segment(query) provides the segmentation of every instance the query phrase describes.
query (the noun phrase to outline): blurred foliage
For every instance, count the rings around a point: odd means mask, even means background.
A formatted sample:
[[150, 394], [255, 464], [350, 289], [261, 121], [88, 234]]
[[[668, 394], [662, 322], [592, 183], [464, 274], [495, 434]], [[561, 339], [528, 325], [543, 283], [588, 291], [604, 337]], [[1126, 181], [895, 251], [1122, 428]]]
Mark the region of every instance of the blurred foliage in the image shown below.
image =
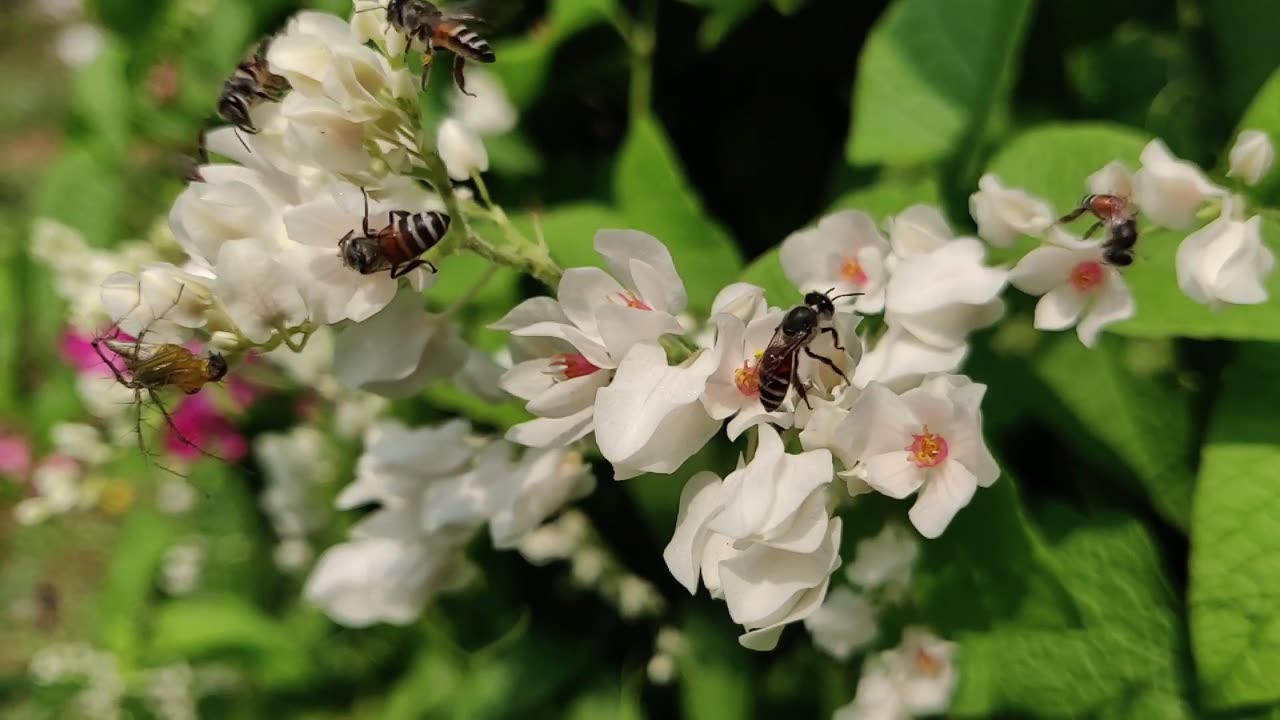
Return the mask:
[[[772, 248], [828, 209], [858, 207], [881, 218], [918, 202], [941, 203], [957, 230], [971, 229], [966, 199], [984, 168], [1065, 208], [1077, 201], [1087, 175], [1115, 158], [1134, 166], [1145, 140], [1158, 135], [1179, 155], [1221, 170], [1236, 130], [1260, 127], [1280, 142], [1280, 5], [1268, 0], [1115, 0], [1104, 5], [1043, 0], [682, 0], [555, 0], [494, 6], [495, 69], [522, 114], [518, 130], [491, 140], [494, 193], [526, 229], [540, 228], [563, 265], [597, 264], [590, 238], [599, 227], [641, 227], [667, 241], [688, 285], [692, 310], [705, 311], [718, 288], [739, 278], [765, 286], [776, 304], [796, 299]], [[954, 717], [1248, 718], [1280, 714], [1280, 571], [1280, 439], [1275, 430], [1280, 307], [1275, 302], [1214, 314], [1179, 293], [1172, 270], [1177, 234], [1146, 231], [1129, 277], [1141, 310], [1095, 350], [1030, 330], [1030, 302], [1014, 296], [1006, 323], [978, 338], [967, 371], [988, 385], [988, 438], [1008, 472], [994, 488], [981, 493], [922, 559], [914, 609], [963, 648]], [[207, 717], [424, 718], [825, 717], [853, 696], [858, 667], [826, 661], [795, 628], [766, 656], [742, 651], [724, 609], [702, 596], [690, 600], [660, 564], [682, 482], [698, 466], [725, 467], [721, 456], [695, 458], [678, 475], [602, 484], [586, 504], [613, 553], [661, 589], [690, 647], [669, 687], [645, 682], [656, 624], [624, 622], [598, 598], [575, 591], [565, 567], [532, 568], [514, 555], [473, 548], [486, 573], [482, 586], [442, 599], [413, 627], [338, 629], [299, 600], [299, 580], [273, 571], [271, 532], [257, 504], [262, 479], [212, 464], [196, 477], [211, 499], [194, 529], [149, 509], [157, 480], [139, 463], [116, 471], [134, 482], [140, 505], [122, 517], [101, 511], [21, 531], [8, 518], [22, 487], [0, 492], [0, 715], [46, 718], [50, 691], [26, 682], [27, 664], [39, 646], [76, 639], [115, 653], [126, 679], [175, 661], [232, 666], [246, 683], [201, 705]], [[0, 4], [0, 425], [22, 431], [42, 450], [53, 423], [80, 415], [71, 372], [54, 361], [64, 309], [25, 249], [31, 219], [45, 215], [72, 225], [102, 248], [146, 233], [181, 187], [174, 160], [193, 151], [198, 130], [211, 124], [216, 90], [250, 43], [304, 5], [346, 13], [345, 0], [88, 0], [85, 17], [102, 28], [103, 49], [74, 72], [56, 60], [70, 30], [29, 1]], [[164, 549], [193, 534], [209, 542], [205, 580], [196, 595], [172, 599], [155, 584]], [[432, 387], [423, 398], [430, 414], [463, 413], [486, 427], [504, 428], [524, 416], [518, 404], [492, 405], [455, 388]], [[504, 270], [466, 308], [469, 328], [495, 321], [531, 288]], [[901, 507], [876, 498], [848, 512], [844, 557]], [[459, 259], [431, 296], [442, 307], [462, 296], [485, 267]], [[19, 613], [46, 584], [61, 598], [55, 624], [45, 628]], [[1280, 205], [1280, 172], [1251, 193], [1252, 199]], [[1267, 243], [1280, 250], [1280, 227], [1273, 213], [1264, 226]], [[493, 351], [502, 336], [476, 329], [471, 342]], [[356, 448], [342, 447], [339, 476], [349, 476]], [[262, 418], [251, 432], [280, 428], [288, 419]], [[996, 254], [1012, 261], [1025, 247]]]

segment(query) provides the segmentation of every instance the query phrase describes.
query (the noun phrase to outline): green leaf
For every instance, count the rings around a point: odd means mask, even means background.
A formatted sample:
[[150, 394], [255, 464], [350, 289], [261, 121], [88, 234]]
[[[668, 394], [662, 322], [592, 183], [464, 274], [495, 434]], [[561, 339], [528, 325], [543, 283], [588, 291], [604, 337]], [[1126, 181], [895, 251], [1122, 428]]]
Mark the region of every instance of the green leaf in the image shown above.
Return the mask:
[[114, 36], [105, 33], [103, 50], [94, 60], [73, 76], [71, 106], [75, 121], [86, 130], [86, 140], [109, 151], [116, 157], [124, 156], [131, 138], [130, 125], [132, 92], [126, 76], [126, 68], [129, 58], [127, 51]]
[[252, 667], [256, 681], [268, 686], [289, 688], [303, 679], [313, 670], [309, 650], [298, 642], [285, 624], [266, 615], [238, 596], [226, 596], [174, 601], [160, 606], [155, 613], [151, 630], [151, 652], [156, 662], [233, 657], [241, 659]]
[[40, 180], [35, 197], [35, 216], [58, 220], [80, 231], [90, 245], [100, 247], [112, 245], [118, 240], [125, 200], [123, 184], [118, 166], [103, 160], [86, 146], [75, 145], [65, 149], [54, 163], [47, 168]]
[[897, 0], [872, 29], [858, 64], [851, 135], [847, 147], [847, 157], [852, 164], [917, 165], [952, 155], [962, 142], [981, 139], [992, 112], [1003, 106], [1015, 72], [1015, 60], [1032, 6], [1031, 0], [973, 0], [961, 3], [930, 0]]
[[701, 50], [706, 51], [714, 49], [742, 22], [749, 18], [758, 8], [763, 0], [722, 0], [724, 1], [707, 3], [707, 13], [698, 29], [698, 45]]
[[751, 283], [765, 289], [767, 299], [771, 306], [788, 307], [799, 303], [802, 299], [802, 294], [787, 278], [781, 264], [778, 248], [772, 248], [749, 264], [739, 277], [741, 281]]
[[[1258, 129], [1267, 132], [1274, 146], [1280, 146], [1280, 69], [1276, 69], [1250, 104], [1239, 123], [1237, 130]], [[1269, 173], [1263, 177], [1258, 186], [1250, 189], [1250, 195], [1267, 200], [1273, 206], [1280, 205], [1280, 169], [1273, 167]], [[1230, 143], [1223, 153], [1224, 159], [1235, 140], [1234, 135]]]
[[1103, 468], [1122, 463], [1160, 515], [1184, 532], [1189, 528], [1194, 476], [1187, 448], [1194, 442], [1190, 399], [1173, 377], [1159, 378], [1140, 375], [1127, 368], [1124, 342], [1104, 336], [1098, 346], [1092, 349], [1084, 348], [1071, 332], [1051, 339], [1033, 362], [1035, 371], [1053, 390], [1055, 395], [1064, 405], [1071, 418], [1062, 417], [1062, 409], [1042, 403], [1035, 410], [1043, 414], [1042, 420], [1060, 429], [1060, 435], [1087, 452], [1093, 452]]
[[666, 244], [685, 283], [692, 312], [707, 311], [716, 293], [738, 276], [742, 263], [737, 247], [724, 230], [705, 213], [696, 195], [689, 186], [670, 142], [656, 120], [647, 116], [634, 121], [622, 148], [615, 170], [614, 185], [618, 206], [629, 227], [651, 233]]
[[615, 210], [603, 204], [589, 203], [575, 203], [557, 206], [545, 212], [529, 214], [517, 219], [515, 224], [528, 237], [536, 237], [535, 229], [539, 226], [554, 259], [563, 268], [586, 266], [604, 267], [603, 260], [593, 247], [594, 237], [597, 231], [604, 228], [617, 228], [626, 226], [626, 220]]
[[791, 15], [797, 12], [807, 4], [808, 0], [770, 0], [772, 6], [780, 13], [784, 15]]
[[683, 716], [692, 720], [748, 719], [756, 716], [752, 711], [753, 686], [745, 652], [734, 639], [734, 634], [726, 631], [731, 622], [720, 607], [694, 606], [690, 605], [682, 628], [688, 650], [679, 657], [680, 697]]
[[598, 23], [607, 21], [611, 17], [618, 13], [617, 0], [552, 0], [549, 15], [552, 31], [558, 38], [562, 39]]
[[1200, 8], [1216, 50], [1215, 56], [1220, 65], [1221, 91], [1225, 99], [1225, 110], [1228, 120], [1240, 111], [1280, 64], [1280, 44], [1275, 43], [1272, 34], [1259, 29], [1275, 27], [1280, 18], [1276, 4], [1271, 0], [1231, 0], [1206, 3]]
[[495, 43], [495, 52], [500, 61], [486, 67], [500, 78], [513, 104], [519, 109], [526, 109], [537, 99], [550, 69], [556, 50], [562, 43], [583, 30], [607, 20], [616, 10], [616, 0], [553, 0], [548, 17], [548, 26], [537, 35], [502, 41]]
[[1280, 595], [1280, 484], [1280, 438], [1273, 432], [1280, 395], [1280, 346], [1246, 343], [1224, 375], [1222, 392], [1214, 409], [1202, 455], [1193, 516], [1189, 600], [1193, 643], [1203, 701], [1216, 710], [1280, 701]]
[[129, 662], [135, 660], [139, 642], [138, 624], [149, 617], [148, 599], [153, 589], [155, 574], [165, 552], [176, 536], [177, 529], [168, 518], [151, 511], [136, 509], [130, 512], [113, 551], [103, 587], [96, 603], [96, 622], [102, 644]]

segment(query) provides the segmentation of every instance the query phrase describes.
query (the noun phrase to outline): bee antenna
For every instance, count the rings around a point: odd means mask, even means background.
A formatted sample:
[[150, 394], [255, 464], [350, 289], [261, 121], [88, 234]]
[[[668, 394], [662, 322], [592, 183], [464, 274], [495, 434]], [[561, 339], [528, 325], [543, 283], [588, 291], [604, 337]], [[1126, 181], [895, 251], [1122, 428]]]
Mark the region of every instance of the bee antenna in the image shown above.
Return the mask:
[[233, 131], [242, 145], [248, 152], [252, 154], [252, 151], [247, 144], [247, 143], [241, 135], [238, 128], [234, 128]]
[[848, 297], [857, 297], [865, 295], [865, 293], [859, 292], [852, 292], [838, 295], [830, 298], [830, 300], [834, 301], [840, 299]]
[[357, 14], [365, 12], [373, 11], [378, 10], [386, 10], [386, 6], [376, 5], [375, 6], [363, 9], [363, 10], [354, 11], [353, 14]]

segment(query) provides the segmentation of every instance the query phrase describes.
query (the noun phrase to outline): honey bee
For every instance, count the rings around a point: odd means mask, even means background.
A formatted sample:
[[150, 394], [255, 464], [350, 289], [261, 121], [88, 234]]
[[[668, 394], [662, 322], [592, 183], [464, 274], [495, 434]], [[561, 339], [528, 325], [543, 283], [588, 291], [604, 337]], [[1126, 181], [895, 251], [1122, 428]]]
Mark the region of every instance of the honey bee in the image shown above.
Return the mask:
[[388, 23], [408, 38], [411, 46], [415, 40], [423, 46], [423, 63], [422, 88], [426, 89], [429, 68], [435, 49], [444, 49], [454, 53], [453, 76], [460, 93], [475, 97], [465, 89], [464, 67], [467, 59], [482, 63], [492, 63], [496, 61], [496, 56], [489, 43], [476, 32], [467, 27], [464, 21], [477, 21], [476, 16], [448, 13], [427, 0], [390, 0], [386, 9]]
[[224, 82], [217, 106], [218, 115], [238, 130], [250, 134], [256, 134], [260, 131], [254, 124], [250, 114], [251, 109], [264, 101], [278, 101], [291, 87], [285, 78], [271, 72], [267, 60], [267, 54], [272, 38], [268, 37], [261, 40], [253, 50], [237, 67], [231, 76]]
[[[177, 426], [158, 393], [171, 386], [189, 395], [199, 392], [206, 384], [219, 382], [228, 373], [228, 363], [223, 355], [212, 351], [202, 358], [180, 344], [170, 343], [149, 343], [144, 340], [150, 328], [149, 322], [133, 341], [119, 339], [117, 327], [109, 333], [116, 337], [95, 337], [91, 342], [92, 347], [102, 361], [112, 372], [117, 382], [133, 391], [135, 404], [139, 407], [137, 427], [140, 449], [146, 454], [142, 433], [142, 407], [145, 395], [160, 411], [169, 427], [182, 442], [204, 455], [222, 460], [189, 441]], [[119, 367], [108, 354], [120, 361], [124, 368]]]
[[1111, 265], [1124, 267], [1131, 264], [1134, 258], [1133, 249], [1138, 240], [1138, 231], [1136, 221], [1136, 211], [1125, 197], [1107, 194], [1089, 194], [1082, 199], [1078, 207], [1071, 212], [1059, 218], [1058, 223], [1071, 222], [1087, 212], [1092, 213], [1098, 220], [1082, 235], [1086, 239], [1099, 229], [1105, 226], [1108, 235], [1102, 245], [1103, 251], [1103, 259]]
[[834, 349], [845, 351], [833, 322], [835, 311], [834, 300], [862, 294], [853, 293], [831, 297], [832, 288], [825, 293], [815, 292], [807, 293], [802, 304], [793, 308], [786, 313], [762, 355], [758, 365], [759, 381], [759, 396], [764, 410], [772, 412], [782, 405], [791, 387], [795, 388], [800, 398], [811, 408], [804, 385], [800, 381], [797, 371], [800, 351], [830, 367], [848, 384], [848, 378], [831, 359], [813, 352], [809, 346], [820, 333], [828, 333], [832, 336]]
[[360, 236], [353, 229], [339, 240], [339, 255], [344, 266], [366, 275], [389, 270], [391, 279], [398, 278], [425, 264], [433, 273], [438, 270], [433, 264], [419, 256], [439, 242], [448, 232], [451, 221], [449, 214], [432, 211], [411, 214], [402, 210], [394, 210], [389, 213], [389, 224], [375, 232], [369, 225], [368, 193], [362, 189], [364, 200], [364, 217]]

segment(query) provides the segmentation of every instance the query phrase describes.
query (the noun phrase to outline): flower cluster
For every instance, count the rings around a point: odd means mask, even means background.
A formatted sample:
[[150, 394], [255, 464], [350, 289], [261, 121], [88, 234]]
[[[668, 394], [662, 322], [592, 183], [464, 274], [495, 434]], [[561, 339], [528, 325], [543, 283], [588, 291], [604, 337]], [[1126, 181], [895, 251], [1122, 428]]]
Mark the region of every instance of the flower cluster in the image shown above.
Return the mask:
[[[1103, 236], [1088, 240], [1068, 233], [1056, 220], [1050, 204], [1021, 190], [1007, 188], [992, 174], [983, 177], [969, 204], [980, 235], [994, 245], [1007, 246], [1023, 235], [1044, 239], [1045, 243], [1025, 255], [1010, 271], [1009, 282], [1024, 292], [1041, 297], [1035, 309], [1035, 328], [1045, 330], [1061, 330], [1075, 326], [1081, 343], [1092, 347], [1105, 326], [1135, 316], [1137, 306], [1119, 268], [1131, 262], [1139, 218], [1146, 218], [1158, 226], [1181, 231], [1191, 226], [1208, 203], [1217, 203], [1219, 218], [1187, 236], [1176, 250], [1177, 285], [1194, 301], [1217, 309], [1227, 304], [1259, 304], [1269, 299], [1264, 283], [1276, 263], [1272, 252], [1262, 241], [1260, 216], [1243, 219], [1244, 199], [1211, 182], [1197, 166], [1174, 156], [1161, 140], [1153, 140], [1142, 150], [1139, 170], [1132, 172], [1120, 162], [1112, 162], [1085, 180], [1089, 195], [1080, 211], [1092, 210], [1099, 218], [1091, 233], [1103, 228]], [[1254, 184], [1270, 169], [1275, 153], [1265, 133], [1245, 130], [1230, 153], [1230, 175]], [[1132, 240], [1111, 239], [1116, 231], [1133, 233]], [[1117, 248], [1123, 251], [1120, 260], [1115, 255]]]

